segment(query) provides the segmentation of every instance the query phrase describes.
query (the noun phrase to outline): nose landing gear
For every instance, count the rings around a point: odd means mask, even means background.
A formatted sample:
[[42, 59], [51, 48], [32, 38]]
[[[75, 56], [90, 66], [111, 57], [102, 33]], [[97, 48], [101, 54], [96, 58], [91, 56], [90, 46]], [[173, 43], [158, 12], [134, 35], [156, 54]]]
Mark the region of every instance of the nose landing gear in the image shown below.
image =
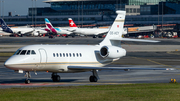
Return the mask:
[[25, 76], [26, 78], [25, 83], [28, 84], [30, 83], [29, 77], [30, 79], [31, 77], [30, 73], [31, 72], [27, 71]]

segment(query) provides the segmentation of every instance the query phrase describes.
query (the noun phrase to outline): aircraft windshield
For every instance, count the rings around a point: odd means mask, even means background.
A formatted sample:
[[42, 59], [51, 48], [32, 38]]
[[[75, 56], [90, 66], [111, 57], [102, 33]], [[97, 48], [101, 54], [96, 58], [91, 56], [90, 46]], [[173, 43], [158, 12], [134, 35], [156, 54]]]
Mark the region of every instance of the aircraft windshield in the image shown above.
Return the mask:
[[33, 50], [18, 50], [13, 54], [16, 55], [36, 55], [36, 52]]

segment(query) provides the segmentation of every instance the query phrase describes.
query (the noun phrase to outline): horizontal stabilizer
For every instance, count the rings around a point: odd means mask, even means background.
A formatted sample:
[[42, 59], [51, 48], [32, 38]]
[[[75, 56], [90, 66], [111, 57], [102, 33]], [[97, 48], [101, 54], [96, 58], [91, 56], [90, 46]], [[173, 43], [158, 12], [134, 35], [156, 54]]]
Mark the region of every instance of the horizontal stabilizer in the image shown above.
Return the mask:
[[143, 42], [159, 42], [161, 41], [148, 40], [140, 39], [136, 39], [124, 38], [112, 38], [109, 40], [113, 40], [126, 41], [130, 41]]
[[176, 70], [173, 68], [144, 68], [130, 67], [89, 67], [83, 66], [85, 67], [81, 66], [68, 66], [68, 69], [75, 70]]

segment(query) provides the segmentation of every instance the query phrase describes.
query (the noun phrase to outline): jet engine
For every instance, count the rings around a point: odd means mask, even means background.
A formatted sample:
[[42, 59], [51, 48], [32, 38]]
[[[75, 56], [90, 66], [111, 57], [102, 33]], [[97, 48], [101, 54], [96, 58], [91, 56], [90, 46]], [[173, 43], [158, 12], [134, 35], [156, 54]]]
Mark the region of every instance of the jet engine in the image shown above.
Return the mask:
[[100, 50], [100, 54], [103, 58], [107, 58], [114, 59], [122, 57], [126, 55], [126, 50], [122, 48], [114, 46], [103, 46]]
[[31, 34], [33, 34], [33, 36], [38, 36], [39, 34], [39, 32], [35, 31]]

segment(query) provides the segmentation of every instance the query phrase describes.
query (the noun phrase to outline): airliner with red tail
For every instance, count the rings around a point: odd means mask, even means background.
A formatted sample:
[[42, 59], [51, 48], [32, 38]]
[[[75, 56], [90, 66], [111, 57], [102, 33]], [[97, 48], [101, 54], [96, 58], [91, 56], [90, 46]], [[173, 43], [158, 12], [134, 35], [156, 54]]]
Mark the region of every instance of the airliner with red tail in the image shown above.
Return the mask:
[[96, 38], [98, 35], [103, 34], [101, 35], [106, 34], [107, 34], [107, 33], [109, 30], [109, 28], [104, 29], [96, 28], [78, 28], [74, 22], [71, 18], [67, 19], [69, 20], [69, 24], [70, 28], [67, 30], [70, 31], [76, 34], [85, 35], [91, 35], [94, 37], [92, 38]]

